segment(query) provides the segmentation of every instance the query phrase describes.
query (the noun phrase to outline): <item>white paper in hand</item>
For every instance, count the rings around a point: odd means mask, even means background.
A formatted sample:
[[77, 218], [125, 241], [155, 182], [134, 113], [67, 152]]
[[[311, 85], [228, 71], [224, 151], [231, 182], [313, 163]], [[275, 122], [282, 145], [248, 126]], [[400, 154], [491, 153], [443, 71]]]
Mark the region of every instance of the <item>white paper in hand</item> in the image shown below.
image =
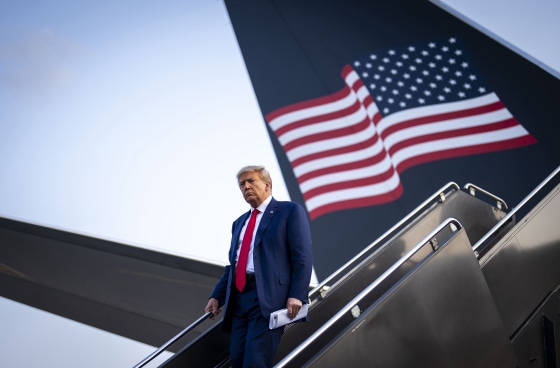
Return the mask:
[[283, 309], [273, 312], [270, 317], [269, 325], [269, 329], [274, 329], [296, 321], [306, 317], [308, 313], [308, 304], [303, 304], [300, 310], [294, 319], [290, 319], [288, 315], [288, 309]]

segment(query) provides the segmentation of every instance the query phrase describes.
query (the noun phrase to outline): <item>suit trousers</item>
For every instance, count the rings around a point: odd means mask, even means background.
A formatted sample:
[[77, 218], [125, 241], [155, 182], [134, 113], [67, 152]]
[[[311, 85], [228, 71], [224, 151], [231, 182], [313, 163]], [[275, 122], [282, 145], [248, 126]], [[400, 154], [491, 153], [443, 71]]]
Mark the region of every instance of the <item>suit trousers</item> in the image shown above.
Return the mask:
[[272, 367], [273, 359], [280, 342], [283, 332], [283, 328], [269, 330], [269, 320], [264, 317], [260, 308], [257, 291], [256, 282], [252, 280], [247, 282], [243, 292], [239, 292], [233, 285], [232, 290], [232, 300], [234, 303], [232, 313], [232, 327], [230, 347], [231, 362], [233, 368], [253, 368], [260, 367], [265, 368]]

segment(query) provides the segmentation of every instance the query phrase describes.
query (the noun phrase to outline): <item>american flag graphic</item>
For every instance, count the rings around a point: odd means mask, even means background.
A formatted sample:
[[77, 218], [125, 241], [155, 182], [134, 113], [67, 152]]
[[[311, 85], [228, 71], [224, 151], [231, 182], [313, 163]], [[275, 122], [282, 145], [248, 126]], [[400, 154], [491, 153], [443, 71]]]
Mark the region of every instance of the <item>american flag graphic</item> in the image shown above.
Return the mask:
[[409, 167], [430, 161], [507, 149], [531, 144], [537, 142], [517, 121], [485, 82], [457, 38], [452, 38], [377, 51], [344, 66], [341, 73], [346, 87], [333, 94], [283, 107], [266, 115], [265, 119], [283, 147], [295, 173], [311, 219], [338, 210], [381, 204], [397, 199], [404, 192], [399, 175]]

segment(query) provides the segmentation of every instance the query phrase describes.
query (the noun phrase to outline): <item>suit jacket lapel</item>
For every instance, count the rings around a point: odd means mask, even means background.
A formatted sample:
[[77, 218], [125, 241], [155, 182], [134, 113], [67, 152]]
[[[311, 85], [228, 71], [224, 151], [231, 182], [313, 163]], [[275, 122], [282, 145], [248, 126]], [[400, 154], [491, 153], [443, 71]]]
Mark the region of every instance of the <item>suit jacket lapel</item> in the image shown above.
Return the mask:
[[239, 239], [241, 231], [248, 218], [250, 215], [251, 211], [248, 211], [246, 214], [241, 217], [237, 223], [233, 233], [232, 236], [231, 244], [230, 249], [230, 263], [235, 266], [235, 261], [236, 257], [237, 249], [239, 245]]
[[260, 244], [264, 230], [268, 227], [277, 209], [277, 202], [273, 197], [263, 214], [258, 228], [255, 237], [255, 249], [259, 243]]

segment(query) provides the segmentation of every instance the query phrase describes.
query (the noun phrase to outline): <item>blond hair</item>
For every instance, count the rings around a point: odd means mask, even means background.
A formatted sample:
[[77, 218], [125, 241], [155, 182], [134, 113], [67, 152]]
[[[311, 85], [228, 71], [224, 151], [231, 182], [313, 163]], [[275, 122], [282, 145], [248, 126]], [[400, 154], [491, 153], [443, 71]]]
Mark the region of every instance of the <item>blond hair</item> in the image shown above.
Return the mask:
[[266, 183], [269, 183], [270, 187], [271, 190], [272, 188], [272, 180], [269, 172], [264, 166], [260, 165], [250, 165], [244, 167], [240, 169], [236, 175], [236, 177], [239, 181], [239, 177], [243, 174], [249, 172], [254, 172], [258, 173], [261, 180]]

